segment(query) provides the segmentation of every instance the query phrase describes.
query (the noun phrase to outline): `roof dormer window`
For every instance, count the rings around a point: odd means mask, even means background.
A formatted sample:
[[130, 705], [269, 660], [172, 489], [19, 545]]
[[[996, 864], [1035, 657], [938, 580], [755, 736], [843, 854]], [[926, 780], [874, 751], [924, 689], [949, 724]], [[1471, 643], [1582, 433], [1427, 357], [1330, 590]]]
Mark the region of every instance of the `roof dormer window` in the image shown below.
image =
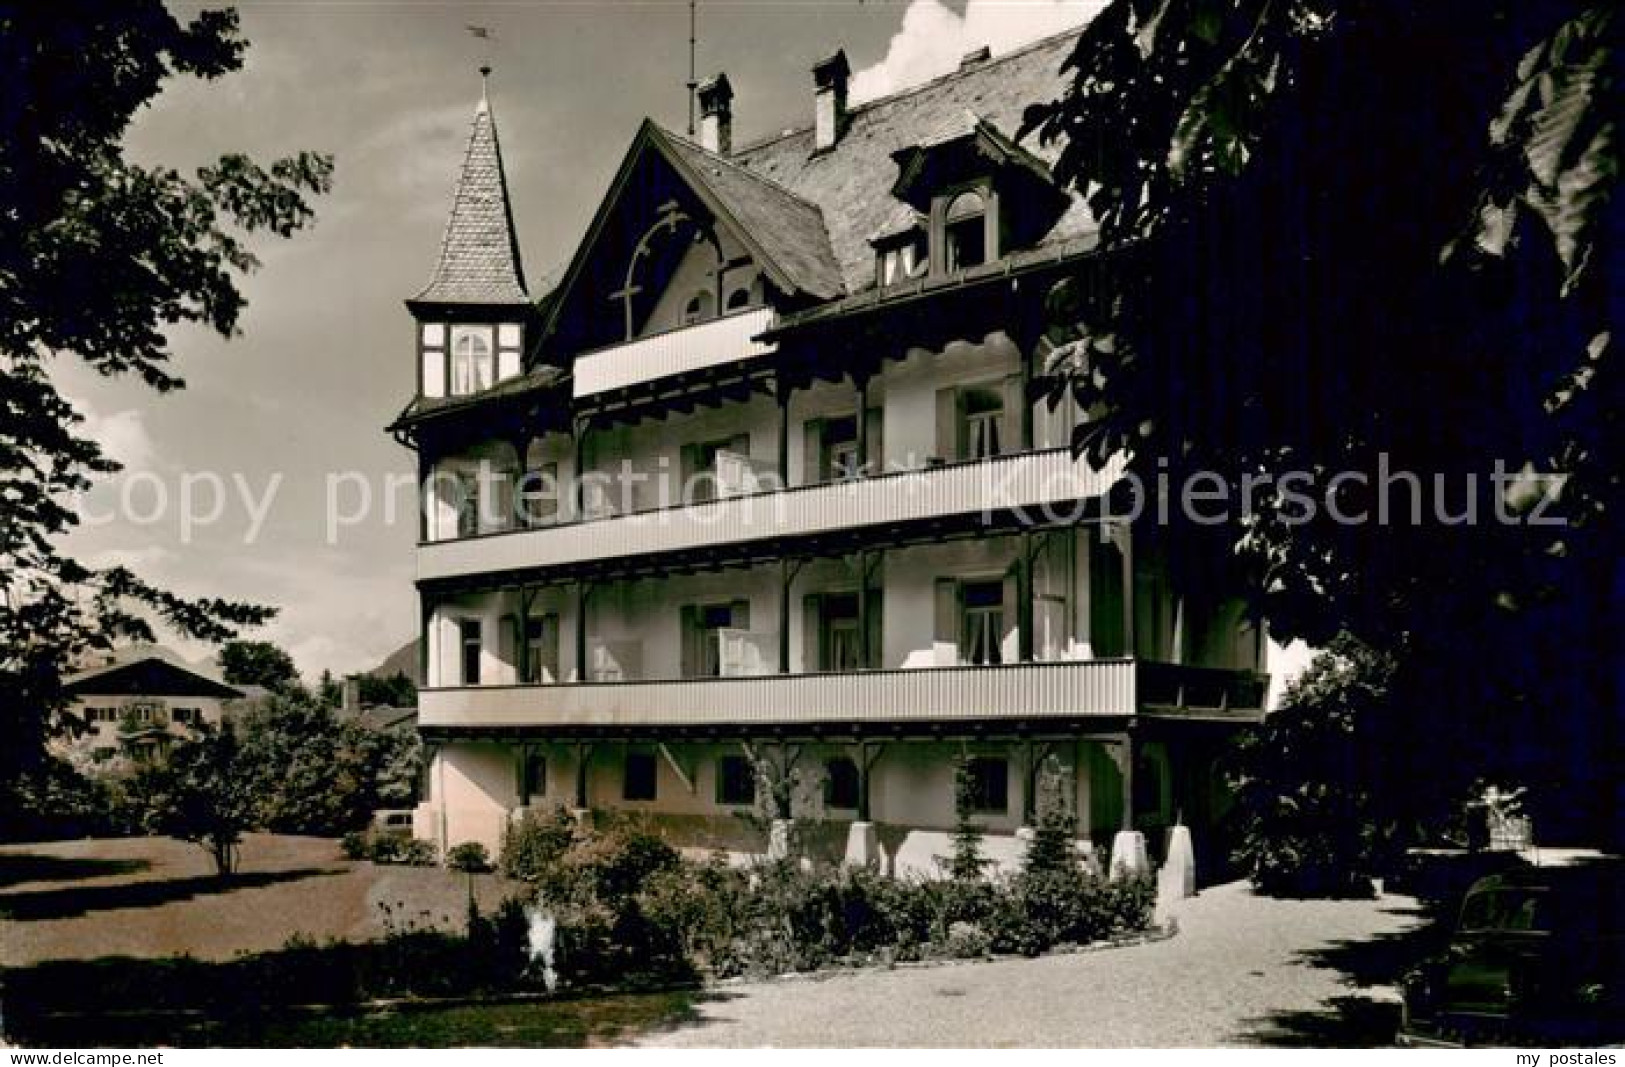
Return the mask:
[[950, 272], [963, 270], [980, 265], [988, 260], [988, 238], [989, 222], [987, 201], [980, 192], [968, 191], [955, 196], [948, 204], [943, 217], [944, 267]]
[[926, 275], [929, 264], [925, 233], [919, 229], [913, 229], [902, 234], [876, 243], [877, 267], [877, 280], [880, 287], [888, 286]]

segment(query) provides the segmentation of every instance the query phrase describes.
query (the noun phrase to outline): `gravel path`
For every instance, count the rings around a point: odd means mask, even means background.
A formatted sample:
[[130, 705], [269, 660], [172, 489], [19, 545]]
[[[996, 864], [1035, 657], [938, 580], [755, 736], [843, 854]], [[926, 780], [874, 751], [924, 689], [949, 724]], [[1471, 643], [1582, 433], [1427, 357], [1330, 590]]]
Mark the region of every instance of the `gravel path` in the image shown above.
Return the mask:
[[1240, 883], [1212, 888], [1174, 908], [1180, 933], [1165, 941], [1109, 951], [725, 986], [695, 1006], [696, 1017], [662, 1033], [645, 1034], [638, 1044], [672, 1046], [1036, 1046], [1151, 1047], [1277, 1044], [1300, 1045], [1383, 1044], [1391, 1039], [1395, 1016], [1377, 989], [1356, 984], [1392, 978], [1405, 934], [1420, 924], [1411, 899], [1392, 895], [1364, 902], [1279, 901], [1255, 897]]

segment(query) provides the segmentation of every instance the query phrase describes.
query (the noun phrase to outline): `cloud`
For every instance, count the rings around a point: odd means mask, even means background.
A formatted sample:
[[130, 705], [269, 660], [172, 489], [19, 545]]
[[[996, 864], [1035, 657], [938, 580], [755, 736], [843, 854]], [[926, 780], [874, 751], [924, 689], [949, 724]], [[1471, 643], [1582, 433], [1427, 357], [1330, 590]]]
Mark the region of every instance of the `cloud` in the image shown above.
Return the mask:
[[874, 99], [953, 71], [966, 53], [986, 44], [996, 56], [1032, 41], [1090, 21], [1109, 0], [970, 0], [961, 16], [940, 0], [912, 0], [883, 60], [854, 74], [851, 91], [854, 102]]
[[411, 212], [442, 216], [449, 209], [474, 115], [474, 103], [467, 101], [445, 106], [407, 110], [372, 134], [353, 150], [351, 165], [357, 173], [376, 176], [384, 191], [410, 205]]
[[104, 415], [88, 402], [75, 398], [69, 398], [73, 405], [85, 418], [79, 432], [99, 443], [106, 454], [124, 465], [127, 470], [153, 469], [157, 458], [157, 450], [145, 424], [143, 412], [133, 408], [118, 411]]

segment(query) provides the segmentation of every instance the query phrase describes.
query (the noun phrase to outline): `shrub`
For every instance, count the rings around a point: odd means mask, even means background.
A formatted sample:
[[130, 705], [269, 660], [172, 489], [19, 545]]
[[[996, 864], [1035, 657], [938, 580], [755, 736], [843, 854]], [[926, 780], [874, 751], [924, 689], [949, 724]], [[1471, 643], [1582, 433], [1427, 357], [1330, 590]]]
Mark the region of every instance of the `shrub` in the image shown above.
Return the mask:
[[549, 813], [527, 811], [519, 820], [509, 823], [504, 832], [498, 864], [501, 873], [510, 878], [536, 884], [550, 868], [554, 867], [576, 839], [578, 828], [572, 816], [561, 808]]
[[348, 858], [369, 860], [375, 863], [414, 866], [434, 866], [437, 862], [436, 846], [429, 841], [376, 833], [369, 831], [356, 831], [345, 835], [341, 840], [341, 848]]
[[1372, 876], [1390, 872], [1398, 858], [1399, 826], [1385, 814], [1370, 753], [1383, 750], [1368, 736], [1390, 698], [1393, 662], [1346, 637], [1338, 637], [1287, 690], [1281, 706], [1256, 732], [1240, 735], [1232, 758], [1240, 841], [1234, 856], [1256, 888], [1270, 895], [1320, 897], [1370, 896]]
[[467, 841], [452, 847], [447, 851], [445, 864], [449, 869], [471, 874], [489, 872], [491, 868], [489, 853], [484, 844], [472, 841]]
[[348, 831], [340, 837], [340, 847], [343, 854], [349, 860], [365, 860], [370, 858], [372, 849], [372, 842], [367, 833], [360, 831]]

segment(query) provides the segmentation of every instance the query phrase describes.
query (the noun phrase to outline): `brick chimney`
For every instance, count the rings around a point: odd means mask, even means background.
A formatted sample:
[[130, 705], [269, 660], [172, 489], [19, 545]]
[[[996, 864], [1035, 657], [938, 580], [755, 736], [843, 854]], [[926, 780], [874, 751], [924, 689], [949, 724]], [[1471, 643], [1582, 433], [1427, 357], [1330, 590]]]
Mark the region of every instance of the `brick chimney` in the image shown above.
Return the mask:
[[815, 85], [815, 151], [822, 152], [833, 148], [845, 131], [848, 119], [847, 108], [850, 67], [843, 50], [838, 50], [835, 54], [815, 64], [812, 69]]
[[962, 58], [958, 69], [962, 71], [985, 65], [991, 60], [991, 50], [989, 46], [983, 45], [965, 53]]
[[699, 137], [701, 146], [714, 153], [725, 156], [731, 154], [732, 113], [731, 108], [733, 92], [725, 74], [720, 73], [699, 85], [696, 91], [700, 110]]

